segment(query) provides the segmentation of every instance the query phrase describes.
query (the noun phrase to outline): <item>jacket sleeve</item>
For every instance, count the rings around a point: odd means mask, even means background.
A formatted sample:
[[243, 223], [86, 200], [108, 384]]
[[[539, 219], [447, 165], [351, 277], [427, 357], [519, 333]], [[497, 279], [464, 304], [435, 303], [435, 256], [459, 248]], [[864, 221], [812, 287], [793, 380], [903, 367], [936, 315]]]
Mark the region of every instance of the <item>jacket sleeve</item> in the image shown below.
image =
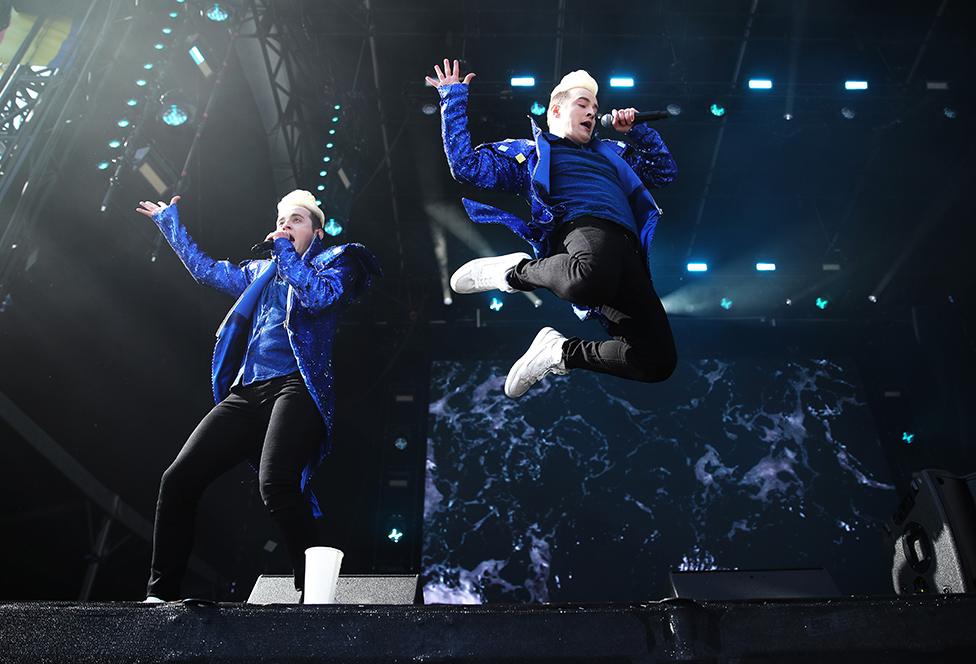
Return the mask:
[[523, 165], [494, 151], [488, 146], [472, 147], [467, 118], [467, 105], [469, 85], [457, 83], [438, 87], [438, 93], [440, 97], [443, 145], [452, 177], [459, 182], [471, 184], [484, 189], [520, 194], [527, 190], [529, 178], [527, 170]]
[[629, 133], [630, 144], [624, 152], [622, 156], [633, 169], [648, 188], [659, 188], [672, 182], [677, 174], [677, 167], [675, 162], [659, 133], [645, 124], [635, 124]]
[[[347, 304], [355, 300], [369, 286], [372, 276], [381, 274], [371, 254], [362, 247], [362, 251], [370, 260], [356, 258], [356, 251], [344, 251], [338, 258], [325, 264], [314, 261], [310, 264], [302, 259], [289, 241], [283, 238], [276, 238], [272, 254], [277, 264], [278, 273], [293, 289], [300, 304], [313, 313], [318, 313], [337, 304]], [[346, 245], [352, 247], [361, 245]]]
[[152, 218], [159, 228], [164, 237], [177, 254], [195, 280], [199, 283], [216, 289], [233, 297], [238, 297], [245, 289], [250, 282], [251, 276], [245, 268], [225, 260], [215, 260], [201, 251], [186, 229], [181, 223], [176, 205], [169, 205], [156, 213]]

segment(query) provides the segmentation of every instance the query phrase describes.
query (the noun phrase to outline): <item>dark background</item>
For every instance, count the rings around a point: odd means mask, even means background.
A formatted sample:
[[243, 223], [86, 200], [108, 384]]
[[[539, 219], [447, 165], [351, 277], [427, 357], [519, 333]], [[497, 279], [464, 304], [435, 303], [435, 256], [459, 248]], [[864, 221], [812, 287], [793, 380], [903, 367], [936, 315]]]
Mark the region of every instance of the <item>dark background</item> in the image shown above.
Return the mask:
[[[520, 250], [521, 243], [502, 229], [472, 226], [462, 215], [461, 194], [527, 213], [522, 203], [452, 183], [440, 147], [438, 116], [421, 110], [437, 98], [422, 80], [443, 57], [460, 58], [476, 74], [469, 111], [474, 142], [528, 136], [527, 110], [566, 72], [585, 67], [601, 83], [600, 107], [681, 108], [681, 114], [658, 125], [679, 166], [678, 180], [655, 196], [664, 210], [651, 257], [656, 287], [670, 308], [682, 357], [848, 357], [856, 367], [891, 481], [901, 490], [914, 470], [930, 466], [972, 472], [973, 280], [970, 273], [973, 164], [973, 19], [967, 2], [649, 2], [614, 8], [583, 2], [370, 2], [275, 2], [274, 19], [289, 30], [293, 59], [304, 67], [293, 88], [306, 108], [301, 162], [304, 189], [326, 181], [323, 206], [346, 227], [336, 241], [362, 241], [377, 254], [386, 274], [365, 301], [349, 311], [336, 343], [338, 410], [335, 452], [316, 476], [324, 541], [345, 550], [344, 572], [419, 571], [427, 405], [432, 360], [491, 361], [504, 368], [517, 358], [541, 325], [596, 336], [600, 329], [575, 323], [567, 306], [544, 293], [540, 309], [520, 295], [507, 295], [499, 313], [486, 308], [492, 295], [460, 297], [446, 307], [432, 237], [444, 230], [449, 271], [477, 255], [478, 241], [497, 254]], [[100, 80], [74, 112], [44, 203], [19, 243], [0, 318], [0, 390], [100, 481], [146, 518], [152, 517], [159, 477], [211, 403], [209, 369], [213, 333], [231, 302], [196, 285], [134, 206], [153, 192], [127, 169], [104, 214], [99, 211], [112, 172], [95, 166], [114, 157], [106, 142], [127, 136], [114, 123], [125, 114], [144, 62], [157, 62], [158, 93], [177, 86], [198, 104], [198, 117], [186, 127], [166, 128], [150, 117], [134, 129], [180, 171], [209, 94], [214, 102], [179, 192], [183, 220], [201, 246], [214, 257], [240, 260], [270, 229], [282, 186], [243, 61], [233, 49], [218, 86], [203, 79], [187, 57], [176, 57], [192, 34], [208, 47], [208, 61], [218, 66], [230, 42], [228, 28], [200, 17], [204, 3], [127, 3], [127, 19], [110, 31], [119, 56], [103, 61]], [[76, 599], [102, 514], [19, 434], [0, 421], [2, 598]], [[262, 507], [252, 472], [242, 466], [214, 484], [199, 511], [197, 554], [222, 574], [218, 583], [188, 576], [186, 594], [243, 599], [258, 572], [287, 570], [284, 551], [263, 548], [278, 537]], [[115, 526], [91, 596], [96, 599], [140, 599], [147, 574], [149, 543]], [[352, 189], [318, 176], [334, 102], [342, 106], [335, 150], [353, 178]], [[151, 48], [173, 8], [181, 13], [163, 52]], [[634, 75], [634, 90], [612, 90], [605, 84], [613, 73]], [[535, 74], [535, 89], [511, 89], [510, 75]], [[689, 275], [683, 267], [690, 259], [710, 262], [707, 275]], [[747, 78], [773, 78], [773, 91], [749, 91]], [[762, 259], [778, 263], [777, 273], [757, 274], [751, 266]], [[845, 79], [869, 80], [869, 91], [845, 92]], [[406, 532], [398, 545], [385, 538], [393, 524]], [[925, 81], [947, 81], [949, 90], [927, 90]], [[712, 102], [727, 108], [722, 119], [708, 113]], [[648, 387], [629, 383], [620, 389], [646, 395]], [[717, 305], [722, 296], [735, 301], [728, 312]], [[383, 127], [392, 168], [386, 166]]]

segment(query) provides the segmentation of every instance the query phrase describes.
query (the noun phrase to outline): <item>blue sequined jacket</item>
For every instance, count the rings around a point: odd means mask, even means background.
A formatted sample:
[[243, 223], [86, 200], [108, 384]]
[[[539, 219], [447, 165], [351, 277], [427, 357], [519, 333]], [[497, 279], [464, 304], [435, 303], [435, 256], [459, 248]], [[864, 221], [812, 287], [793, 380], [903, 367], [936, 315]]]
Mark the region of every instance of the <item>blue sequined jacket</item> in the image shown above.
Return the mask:
[[[475, 223], [498, 223], [504, 225], [528, 242], [538, 258], [548, 256], [551, 250], [548, 241], [549, 235], [558, 225], [564, 210], [548, 205], [550, 150], [549, 143], [536, 123], [530, 118], [533, 139], [511, 139], [472, 147], [467, 118], [468, 85], [457, 83], [439, 87], [444, 148], [452, 175], [457, 181], [488, 189], [516, 194], [528, 199], [532, 217], [527, 221], [506, 211], [465, 198], [461, 201]], [[628, 132], [629, 142], [610, 140], [595, 141], [593, 147], [611, 162], [630, 204], [648, 262], [650, 245], [661, 211], [647, 189], [660, 187], [672, 182], [678, 170], [675, 162], [657, 131], [644, 124], [637, 124]], [[588, 316], [589, 310], [576, 308], [582, 318]]]
[[176, 205], [171, 205], [152, 216], [162, 233], [197, 282], [238, 298], [217, 331], [211, 373], [213, 396], [218, 403], [227, 396], [239, 371], [249, 337], [252, 318], [264, 288], [277, 272], [289, 284], [285, 325], [300, 373], [325, 423], [326, 435], [320, 443], [316, 457], [310, 460], [302, 472], [301, 485], [312, 506], [315, 517], [322, 516], [318, 505], [308, 486], [313, 471], [329, 452], [334, 412], [332, 348], [340, 311], [368, 288], [373, 277], [382, 274], [377, 261], [367, 248], [359, 244], [346, 244], [326, 248], [317, 237], [303, 256], [299, 256], [290, 242], [282, 237], [275, 240], [272, 260], [252, 260], [239, 264], [212, 259], [201, 251], [180, 221]]

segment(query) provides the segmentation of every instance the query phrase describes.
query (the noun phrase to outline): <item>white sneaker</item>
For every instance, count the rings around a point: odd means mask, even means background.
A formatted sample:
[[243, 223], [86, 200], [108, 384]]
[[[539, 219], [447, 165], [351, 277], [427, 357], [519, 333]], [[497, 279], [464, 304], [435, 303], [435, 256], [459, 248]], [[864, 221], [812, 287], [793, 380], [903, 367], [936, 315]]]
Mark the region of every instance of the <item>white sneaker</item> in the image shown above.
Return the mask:
[[152, 604], [166, 603], [166, 601], [158, 597], [149, 595], [141, 603]]
[[452, 276], [450, 282], [451, 287], [456, 293], [463, 294], [477, 293], [496, 289], [508, 293], [515, 292], [515, 288], [508, 284], [506, 277], [507, 272], [524, 260], [531, 260], [531, 256], [523, 252], [519, 252], [502, 256], [481, 258], [470, 261], [461, 266]]
[[567, 338], [551, 327], [545, 327], [538, 333], [527, 351], [512, 367], [508, 374], [504, 389], [506, 396], [514, 399], [520, 397], [533, 385], [548, 374], [564, 375], [569, 373], [563, 358], [562, 347]]

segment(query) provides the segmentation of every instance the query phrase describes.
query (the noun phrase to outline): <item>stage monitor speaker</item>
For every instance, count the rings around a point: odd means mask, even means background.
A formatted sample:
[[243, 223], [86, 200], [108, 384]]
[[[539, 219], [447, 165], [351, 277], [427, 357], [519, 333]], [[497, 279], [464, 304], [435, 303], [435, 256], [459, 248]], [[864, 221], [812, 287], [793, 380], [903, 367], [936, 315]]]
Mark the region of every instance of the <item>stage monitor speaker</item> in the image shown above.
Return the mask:
[[957, 476], [943, 470], [927, 469], [914, 474], [909, 494], [905, 497], [886, 530], [893, 547], [892, 579], [895, 592], [899, 594], [943, 593], [967, 593], [976, 590], [976, 482], [976, 474]]
[[[413, 603], [417, 589], [418, 575], [340, 575], [336, 588], [335, 604], [373, 604], [404, 605]], [[259, 605], [276, 604], [299, 604], [300, 593], [294, 589], [293, 575], [260, 575], [257, 580], [246, 603]]]
[[841, 594], [826, 569], [812, 569], [723, 570], [671, 572], [670, 577], [672, 597], [699, 600], [731, 600], [793, 598], [836, 597]]

